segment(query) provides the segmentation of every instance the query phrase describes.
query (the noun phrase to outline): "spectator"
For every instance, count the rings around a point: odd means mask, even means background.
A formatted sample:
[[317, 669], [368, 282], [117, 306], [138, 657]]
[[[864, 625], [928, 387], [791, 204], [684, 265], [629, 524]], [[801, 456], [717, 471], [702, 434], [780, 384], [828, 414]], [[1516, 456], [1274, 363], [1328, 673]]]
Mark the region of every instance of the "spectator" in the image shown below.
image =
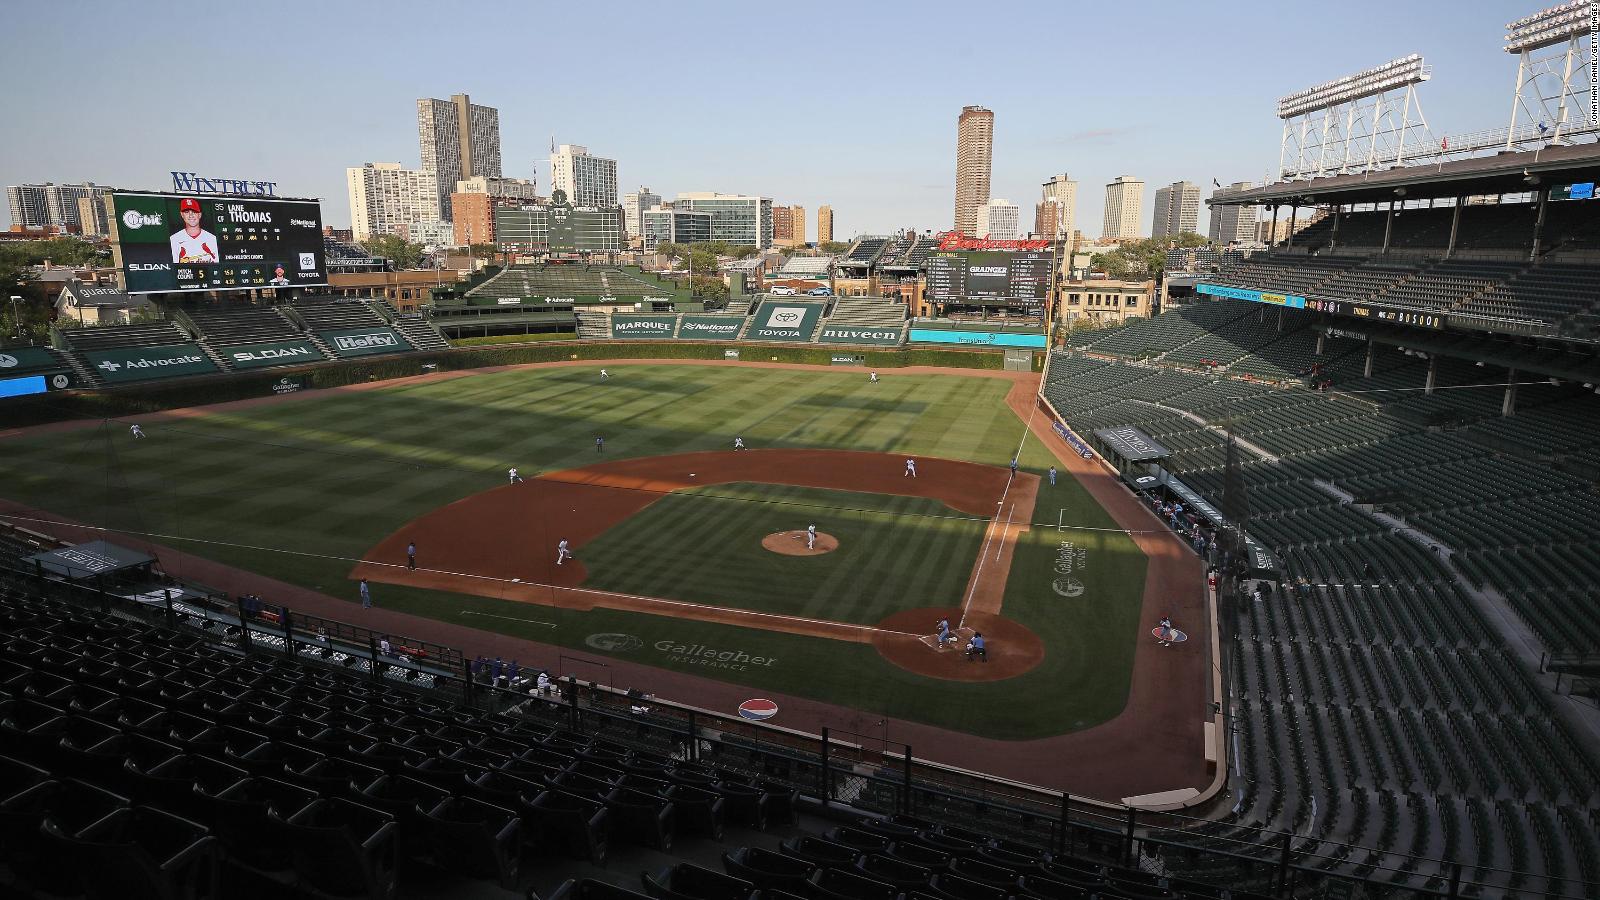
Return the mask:
[[392, 650], [390, 642], [386, 635], [378, 641], [378, 649], [381, 656], [392, 656]]
[[536, 681], [536, 689], [539, 695], [549, 695], [552, 691], [553, 685], [549, 674], [547, 670], [541, 670], [538, 675]]

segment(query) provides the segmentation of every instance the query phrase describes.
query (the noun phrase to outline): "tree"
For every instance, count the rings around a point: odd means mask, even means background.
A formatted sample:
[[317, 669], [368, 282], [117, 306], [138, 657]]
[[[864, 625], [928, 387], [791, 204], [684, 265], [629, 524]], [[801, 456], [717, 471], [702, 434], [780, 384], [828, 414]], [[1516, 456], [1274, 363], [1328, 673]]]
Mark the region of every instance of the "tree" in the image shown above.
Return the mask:
[[1149, 238], [1140, 240], [1125, 242], [1106, 252], [1094, 254], [1091, 258], [1091, 268], [1104, 272], [1112, 279], [1141, 281], [1159, 278], [1164, 270], [1167, 251], [1172, 244], [1180, 248], [1204, 246], [1209, 242], [1205, 237], [1191, 232], [1185, 232], [1174, 237]]
[[728, 287], [721, 278], [713, 275], [691, 275], [690, 284], [692, 295], [697, 297], [718, 298], [726, 298], [729, 292]]
[[730, 254], [736, 259], [746, 259], [761, 252], [758, 247], [748, 246], [737, 246], [733, 247]]
[[711, 275], [717, 271], [717, 256], [713, 251], [700, 245], [695, 245], [688, 254], [691, 275]]
[[424, 245], [409, 242], [396, 235], [379, 235], [362, 242], [362, 246], [375, 256], [388, 259], [396, 270], [412, 269], [417, 267], [424, 255]]
[[480, 257], [491, 257], [497, 254], [498, 249], [494, 244], [480, 243], [474, 243], [469, 246], [469, 251], [472, 255]]
[[841, 253], [849, 248], [849, 244], [844, 242], [830, 241], [825, 242], [821, 242], [818, 246], [821, 251], [825, 253]]

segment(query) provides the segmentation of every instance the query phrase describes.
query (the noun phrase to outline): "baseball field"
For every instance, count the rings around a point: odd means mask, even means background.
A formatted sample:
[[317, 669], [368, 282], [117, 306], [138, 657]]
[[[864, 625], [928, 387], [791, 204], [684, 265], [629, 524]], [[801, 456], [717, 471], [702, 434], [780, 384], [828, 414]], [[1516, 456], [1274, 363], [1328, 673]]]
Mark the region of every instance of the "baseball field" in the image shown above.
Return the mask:
[[[377, 607], [528, 641], [523, 663], [608, 682], [610, 667], [639, 664], [739, 685], [746, 696], [789, 696], [956, 732], [1020, 742], [1091, 730], [1125, 713], [1144, 633], [1162, 611], [1147, 608], [1148, 550], [1092, 493], [1084, 462], [1050, 443], [1047, 423], [1030, 421], [1037, 376], [888, 373], [875, 385], [859, 370], [712, 365], [610, 364], [611, 379], [586, 363], [431, 377], [141, 417], [148, 439], [131, 439], [124, 421], [20, 431], [0, 439], [0, 497], [38, 519], [55, 517], [104, 526], [132, 542], [167, 548], [337, 599], [339, 617], [361, 622], [355, 579], [368, 578]], [[968, 661], [959, 648], [974, 630], [988, 640], [988, 661]], [[931, 637], [941, 616], [959, 630], [956, 644], [941, 648]], [[568, 540], [574, 557], [556, 566], [559, 540]], [[823, 538], [820, 549], [805, 548], [808, 524]], [[417, 544], [417, 568], [407, 568], [404, 547]]]

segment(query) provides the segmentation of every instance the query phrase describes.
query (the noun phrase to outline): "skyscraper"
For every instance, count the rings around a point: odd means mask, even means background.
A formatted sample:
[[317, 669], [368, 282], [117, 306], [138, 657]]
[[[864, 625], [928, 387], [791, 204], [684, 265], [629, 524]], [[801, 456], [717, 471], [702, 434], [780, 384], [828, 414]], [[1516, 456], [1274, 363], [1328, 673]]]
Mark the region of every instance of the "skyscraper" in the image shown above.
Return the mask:
[[494, 108], [472, 104], [467, 94], [457, 94], [448, 100], [418, 99], [417, 104], [421, 171], [432, 175], [438, 192], [440, 217], [447, 220], [451, 217], [450, 194], [457, 181], [480, 176], [499, 178], [502, 172], [498, 111]]
[[1020, 211], [1017, 206], [1004, 199], [995, 199], [987, 202], [979, 208], [975, 230], [968, 233], [977, 238], [987, 238], [997, 240], [1015, 240], [1019, 237], [1020, 219]]
[[352, 220], [352, 229], [355, 240], [362, 241], [376, 235], [399, 234], [422, 222], [439, 221], [439, 193], [434, 175], [425, 171], [404, 169], [399, 162], [371, 163], [347, 169], [347, 184]]
[[551, 154], [552, 192], [562, 190], [573, 207], [592, 207], [597, 208], [616, 207], [618, 203], [616, 161], [590, 155], [585, 146], [564, 144]]
[[989, 201], [992, 158], [993, 113], [980, 106], [966, 106], [959, 115], [955, 195], [954, 229], [972, 236], [978, 225], [979, 209]]
[[[1257, 238], [1256, 208], [1248, 205], [1212, 205], [1208, 235], [1211, 241], [1222, 246], [1235, 243], [1241, 244], [1255, 242]], [[1212, 195], [1214, 200], [1252, 187], [1252, 182], [1242, 181], [1215, 190]]]
[[834, 226], [833, 211], [830, 205], [823, 205], [818, 208], [817, 215], [818, 222], [817, 229], [817, 239], [819, 244], [834, 241]]
[[792, 228], [791, 239], [796, 245], [806, 244], [806, 207], [796, 205], [791, 207]]
[[88, 182], [77, 184], [58, 184], [47, 182], [43, 184], [8, 185], [7, 196], [13, 227], [40, 228], [50, 226], [65, 229], [76, 229], [82, 224], [77, 200], [88, 197], [98, 202], [111, 189]]
[[1144, 182], [1129, 176], [1118, 176], [1114, 181], [1106, 185], [1102, 234], [1102, 238], [1130, 238], [1138, 236], [1141, 216]]
[[1151, 237], [1175, 237], [1180, 234], [1197, 232], [1201, 190], [1198, 186], [1181, 180], [1156, 191], [1151, 230]]
[[710, 241], [725, 241], [734, 246], [754, 246], [761, 250], [773, 247], [773, 206], [770, 198], [709, 192], [679, 193], [674, 205], [677, 209], [711, 213]]
[[793, 242], [792, 235], [793, 231], [792, 212], [791, 208], [786, 206], [773, 206], [773, 241], [775, 246], [790, 246]]
[[1042, 201], [1036, 209], [1035, 234], [1042, 238], [1057, 239], [1070, 236], [1075, 228], [1075, 215], [1077, 183], [1065, 173], [1053, 176], [1042, 184]]
[[643, 212], [653, 209], [661, 204], [661, 197], [653, 192], [649, 187], [641, 186], [637, 191], [624, 194], [622, 204], [624, 210], [626, 235], [632, 239], [643, 235]]

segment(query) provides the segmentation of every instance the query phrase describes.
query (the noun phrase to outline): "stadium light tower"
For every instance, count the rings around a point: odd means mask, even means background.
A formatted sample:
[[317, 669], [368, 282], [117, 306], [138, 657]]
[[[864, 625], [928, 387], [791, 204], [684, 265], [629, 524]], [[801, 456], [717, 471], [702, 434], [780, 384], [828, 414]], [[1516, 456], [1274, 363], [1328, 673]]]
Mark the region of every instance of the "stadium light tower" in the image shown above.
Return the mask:
[[1581, 136], [1593, 139], [1600, 131], [1596, 107], [1595, 70], [1594, 19], [1600, 12], [1594, 0], [1574, 0], [1507, 24], [1504, 51], [1518, 56], [1519, 64], [1510, 122], [1504, 146], [1505, 150], [1528, 149]]
[[1364, 71], [1315, 86], [1278, 100], [1278, 117], [1284, 121], [1277, 177], [1287, 180], [1371, 171], [1404, 164], [1409, 150], [1413, 153], [1431, 148], [1432, 141], [1415, 89], [1432, 75], [1421, 55], [1413, 54]]

